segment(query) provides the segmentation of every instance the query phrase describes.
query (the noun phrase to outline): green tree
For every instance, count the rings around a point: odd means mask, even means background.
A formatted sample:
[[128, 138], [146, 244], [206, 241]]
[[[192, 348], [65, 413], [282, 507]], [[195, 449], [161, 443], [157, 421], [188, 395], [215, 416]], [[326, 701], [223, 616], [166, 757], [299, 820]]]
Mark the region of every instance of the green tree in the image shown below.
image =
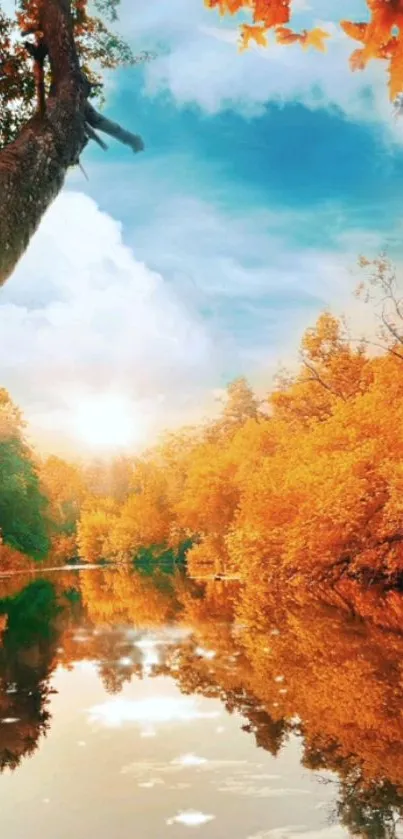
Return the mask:
[[5, 390], [0, 389], [0, 535], [2, 540], [11, 547], [36, 559], [44, 558], [49, 548], [46, 514], [47, 501], [41, 491], [37, 470], [30, 451], [23, 437], [22, 431], [23, 425], [19, 414]]

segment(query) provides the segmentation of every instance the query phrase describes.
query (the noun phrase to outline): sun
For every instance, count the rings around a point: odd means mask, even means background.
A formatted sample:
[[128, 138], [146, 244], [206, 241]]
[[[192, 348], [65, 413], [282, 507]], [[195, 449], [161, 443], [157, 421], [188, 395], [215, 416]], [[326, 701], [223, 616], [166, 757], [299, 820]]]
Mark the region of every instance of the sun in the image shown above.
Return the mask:
[[123, 396], [116, 394], [103, 394], [80, 399], [73, 411], [72, 420], [75, 436], [79, 437], [85, 444], [93, 448], [106, 450], [126, 448], [132, 444], [138, 436], [139, 428], [131, 402]]

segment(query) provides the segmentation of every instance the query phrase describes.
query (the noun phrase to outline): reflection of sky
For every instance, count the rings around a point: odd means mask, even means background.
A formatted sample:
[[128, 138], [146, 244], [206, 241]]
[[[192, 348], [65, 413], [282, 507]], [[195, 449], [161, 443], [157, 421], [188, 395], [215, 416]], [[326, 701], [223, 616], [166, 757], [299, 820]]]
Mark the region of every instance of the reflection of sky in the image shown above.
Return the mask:
[[185, 825], [189, 827], [198, 827], [211, 821], [214, 819], [214, 815], [209, 815], [196, 811], [184, 811], [179, 813], [174, 817], [167, 820], [167, 824], [171, 825], [176, 823]]
[[200, 703], [192, 699], [180, 696], [175, 698], [163, 695], [161, 696], [154, 696], [145, 700], [131, 700], [116, 698], [93, 707], [89, 711], [89, 721], [112, 727], [122, 725], [126, 723], [139, 724], [148, 723], [152, 724], [177, 723], [184, 723], [199, 719], [211, 719], [219, 716], [219, 711], [200, 711]]
[[[254, 738], [241, 731], [242, 719], [236, 714], [228, 714], [219, 700], [181, 694], [173, 679], [160, 676], [151, 679], [145, 671], [143, 680], [133, 678], [115, 698], [106, 693], [93, 662], [73, 666], [70, 671], [58, 667], [52, 683], [57, 692], [52, 698], [52, 727], [33, 757], [25, 759], [15, 773], [0, 775], [0, 803], [3, 833], [9, 839], [22, 839], [29, 818], [31, 839], [110, 839], [111, 835], [121, 839], [161, 839], [165, 835], [177, 839], [191, 830], [199, 830], [206, 839], [309, 839], [342, 839], [345, 835], [341, 829], [327, 828], [329, 805], [335, 793], [336, 787], [319, 785], [314, 775], [301, 767], [299, 742], [292, 738], [277, 759], [255, 746]], [[146, 666], [151, 656], [164, 655], [164, 644], [173, 644], [167, 633], [138, 635], [134, 640]], [[290, 806], [294, 825], [290, 827]]]

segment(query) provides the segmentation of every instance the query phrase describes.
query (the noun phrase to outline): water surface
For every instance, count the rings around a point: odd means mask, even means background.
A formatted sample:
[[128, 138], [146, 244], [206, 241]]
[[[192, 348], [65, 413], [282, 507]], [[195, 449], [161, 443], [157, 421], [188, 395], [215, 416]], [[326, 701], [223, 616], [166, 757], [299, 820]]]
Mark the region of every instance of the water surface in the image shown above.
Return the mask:
[[258, 626], [237, 612], [238, 591], [217, 582], [200, 587], [180, 575], [149, 576], [122, 569], [57, 573], [43, 577], [3, 580], [0, 591], [3, 632], [0, 650], [0, 802], [3, 832], [7, 839], [21, 839], [28, 829], [33, 839], [86, 839], [183, 837], [197, 830], [207, 839], [334, 839], [350, 835], [381, 837], [399, 834], [403, 774], [401, 657], [403, 642], [399, 636], [324, 607], [262, 616]]

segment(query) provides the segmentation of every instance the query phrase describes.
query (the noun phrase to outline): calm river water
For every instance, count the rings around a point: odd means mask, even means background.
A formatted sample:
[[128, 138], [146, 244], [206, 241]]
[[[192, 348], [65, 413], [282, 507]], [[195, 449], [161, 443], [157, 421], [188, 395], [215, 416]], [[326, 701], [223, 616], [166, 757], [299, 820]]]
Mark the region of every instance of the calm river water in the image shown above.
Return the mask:
[[340, 839], [344, 836], [391, 837], [400, 834], [400, 815], [403, 811], [403, 641], [399, 636], [320, 605], [283, 612], [280, 606], [255, 613], [252, 601], [238, 609], [238, 592], [219, 582], [200, 586], [180, 575], [148, 575], [120, 569], [72, 572], [3, 579], [0, 585], [1, 642], [0, 647], [0, 800], [3, 836], [13, 839], [97, 839], [178, 839], [197, 831], [206, 839]]

